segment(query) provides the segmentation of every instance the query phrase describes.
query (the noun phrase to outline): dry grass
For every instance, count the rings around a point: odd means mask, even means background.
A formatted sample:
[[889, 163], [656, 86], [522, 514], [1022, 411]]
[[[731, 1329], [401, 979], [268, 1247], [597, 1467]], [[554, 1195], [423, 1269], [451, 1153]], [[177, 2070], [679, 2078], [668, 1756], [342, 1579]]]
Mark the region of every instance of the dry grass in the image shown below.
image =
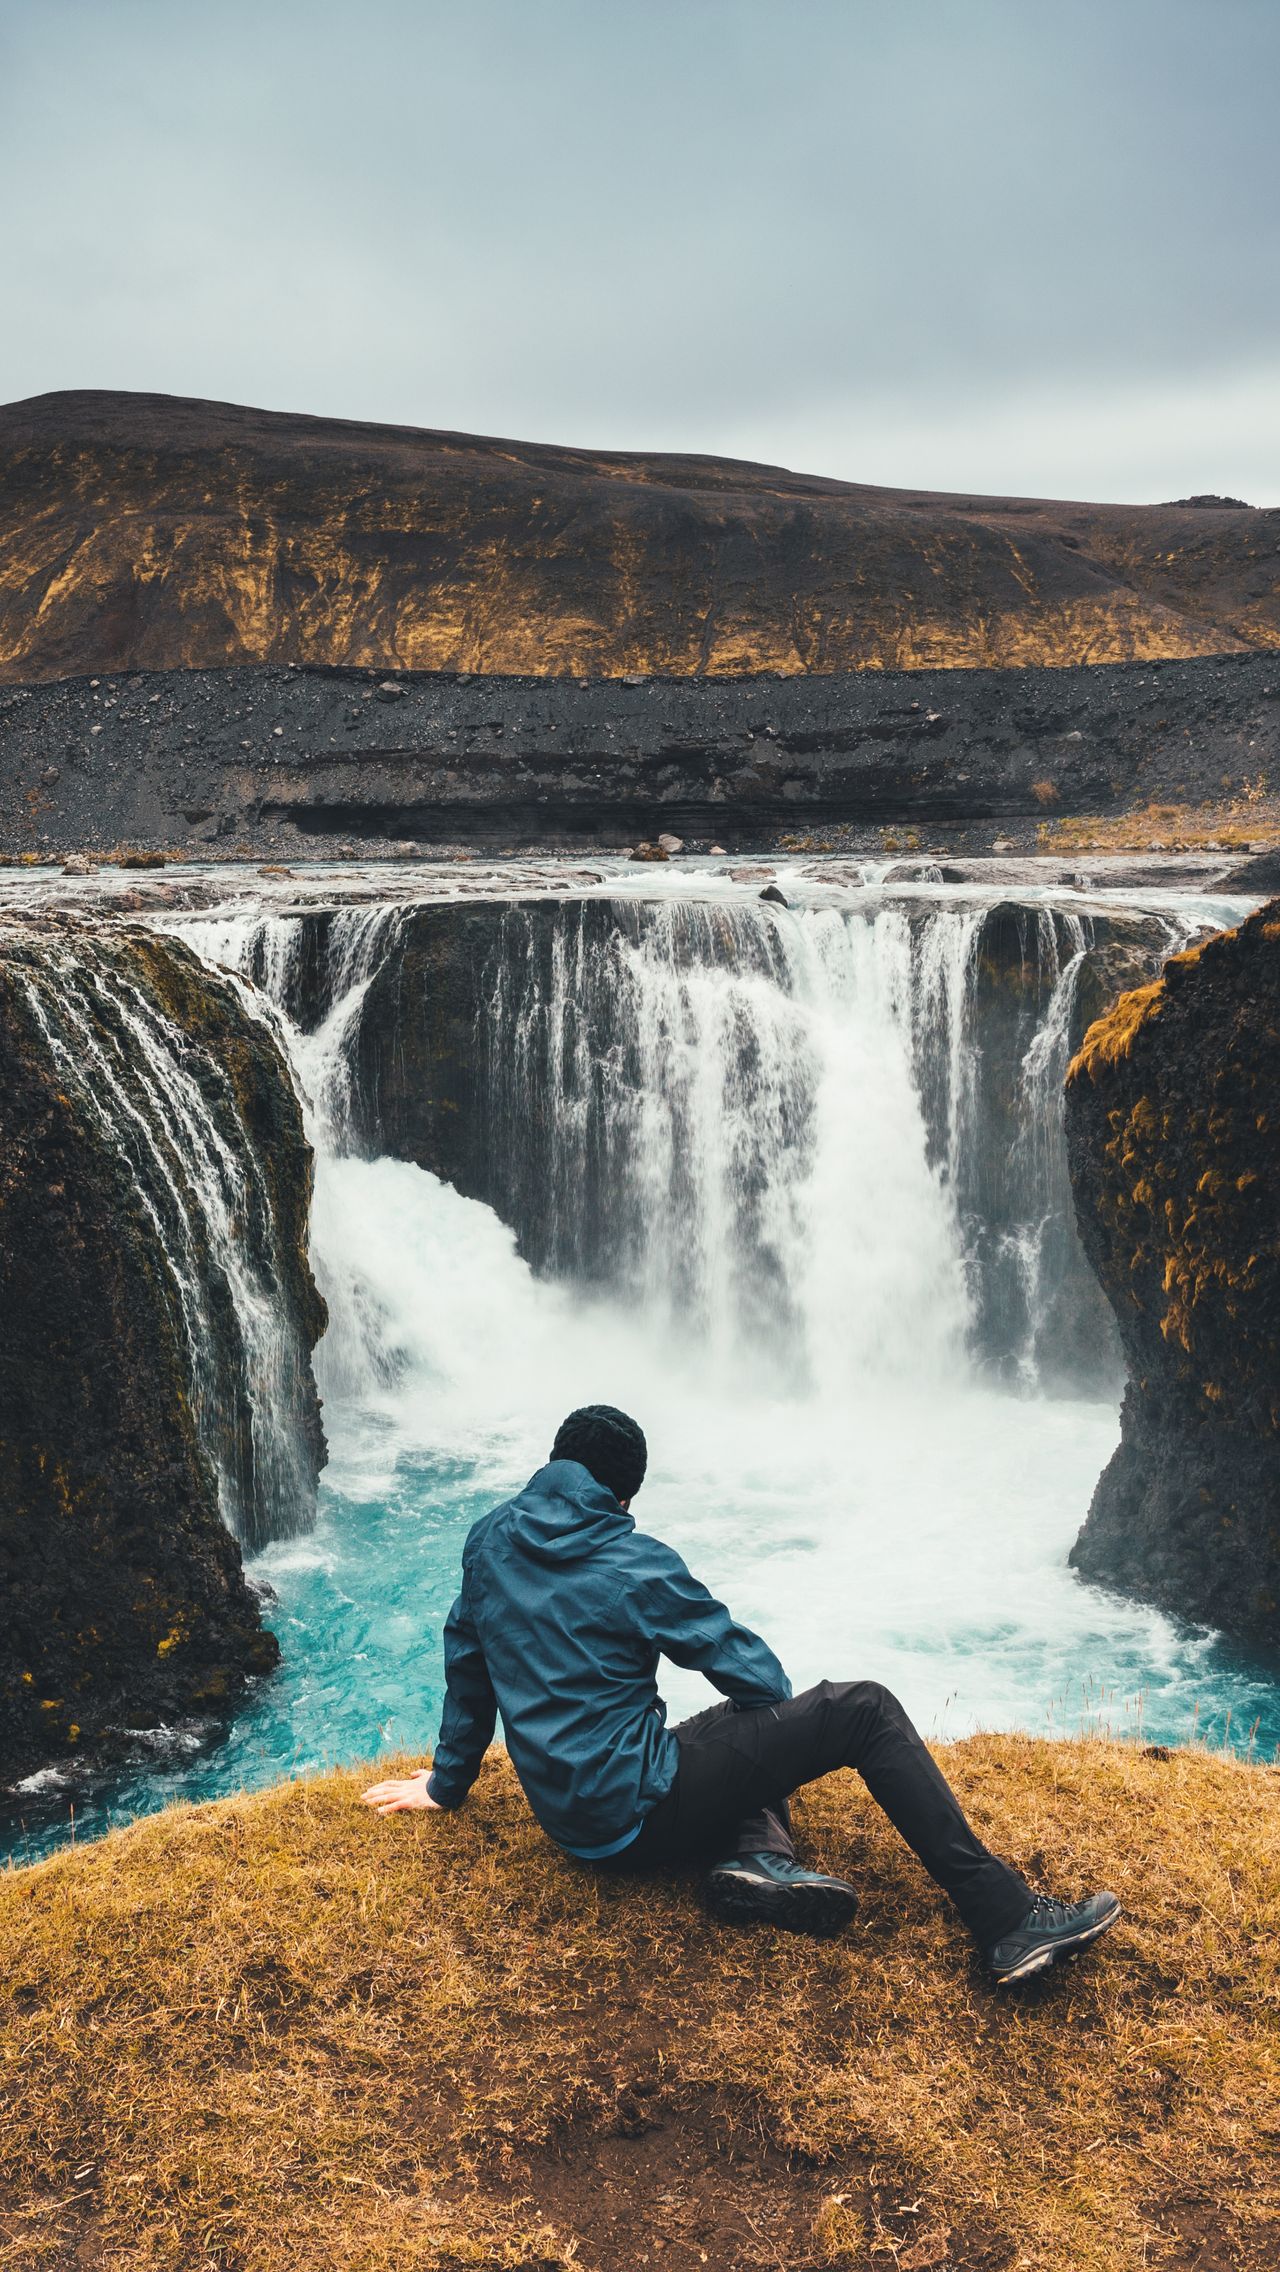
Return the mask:
[[1162, 978], [1122, 994], [1087, 1029], [1080, 1046], [1069, 1063], [1066, 1077], [1069, 1083], [1087, 1074], [1095, 1083], [1101, 1071], [1111, 1068], [1131, 1055], [1136, 1038], [1150, 1020], [1158, 1015], [1167, 997]]
[[62, 2266], [160, 2272], [437, 2272], [444, 2267], [739, 2267], [1068, 2272], [1274, 2267], [1280, 2212], [1280, 1770], [1187, 1752], [1155, 1757], [1121, 1745], [981, 1736], [946, 1749], [947, 1766], [988, 1838], [1065, 1893], [1111, 1882], [1128, 1915], [1100, 1951], [1017, 1995], [988, 1988], [960, 1928], [850, 1776], [819, 1785], [802, 1811], [805, 1842], [864, 1889], [858, 1926], [827, 1946], [710, 1928], [686, 1878], [605, 1881], [561, 1861], [534, 1830], [500, 1754], [459, 1816], [374, 1819], [356, 1806], [361, 1777], [350, 1773], [146, 1820], [98, 1845], [0, 1878], [5, 1953], [0, 2234], [10, 2272]]
[[1181, 852], [1223, 848], [1243, 854], [1280, 843], [1280, 800], [1259, 782], [1247, 786], [1242, 796], [1206, 803], [1155, 802], [1106, 815], [1078, 815], [1043, 821], [1037, 825], [1037, 851], [1046, 854], [1145, 852]]

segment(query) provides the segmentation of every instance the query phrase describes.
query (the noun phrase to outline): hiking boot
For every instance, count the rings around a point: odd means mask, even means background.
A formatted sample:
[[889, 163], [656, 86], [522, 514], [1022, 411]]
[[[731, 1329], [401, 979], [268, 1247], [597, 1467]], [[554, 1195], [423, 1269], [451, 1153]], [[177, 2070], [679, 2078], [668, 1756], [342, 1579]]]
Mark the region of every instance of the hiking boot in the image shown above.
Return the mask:
[[720, 1921], [735, 1923], [764, 1922], [784, 1929], [820, 1937], [833, 1937], [853, 1921], [858, 1905], [855, 1889], [845, 1881], [803, 1868], [797, 1861], [778, 1853], [768, 1851], [733, 1857], [717, 1865], [703, 1882], [702, 1899], [709, 1914]]
[[1077, 1904], [1066, 1904], [1046, 1896], [1037, 1896], [1019, 1925], [987, 1947], [986, 1958], [998, 1984], [1024, 1980], [1050, 1967], [1056, 1960], [1088, 1945], [1115, 1923], [1121, 1912], [1117, 1898], [1109, 1891], [1095, 1893]]

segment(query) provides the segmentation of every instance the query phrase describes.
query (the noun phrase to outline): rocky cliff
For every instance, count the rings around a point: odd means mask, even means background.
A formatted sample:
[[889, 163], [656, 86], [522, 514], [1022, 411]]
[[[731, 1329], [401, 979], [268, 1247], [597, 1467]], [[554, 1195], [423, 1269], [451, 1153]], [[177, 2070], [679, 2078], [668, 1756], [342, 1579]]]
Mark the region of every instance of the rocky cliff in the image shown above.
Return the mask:
[[64, 392], [11, 405], [0, 413], [0, 676], [27, 682], [85, 673], [275, 661], [391, 669], [549, 675], [835, 673], [867, 669], [1057, 666], [1200, 655], [1280, 645], [1280, 515], [1214, 499], [1159, 506], [1108, 506], [880, 489], [715, 458], [606, 453], [297, 416], [160, 396]]
[[1169, 961], [1160, 980], [1123, 995], [1089, 1030], [1070, 1070], [1066, 1097], [1069, 1153], [1081, 1237], [1115, 1311], [1130, 1369], [1119, 1447], [1102, 1477], [1071, 1559], [1083, 1572], [1269, 1649], [1280, 1642], [1280, 905], [1274, 902], [1243, 925]]
[[243, 1574], [239, 1541], [307, 1521], [324, 1447], [307, 1355], [324, 1321], [304, 1251], [311, 1162], [289, 1076], [267, 1032], [185, 948], [142, 934], [53, 925], [0, 936], [0, 1779], [60, 1756], [129, 1746], [130, 1733], [192, 1715], [216, 1721], [279, 1654]]

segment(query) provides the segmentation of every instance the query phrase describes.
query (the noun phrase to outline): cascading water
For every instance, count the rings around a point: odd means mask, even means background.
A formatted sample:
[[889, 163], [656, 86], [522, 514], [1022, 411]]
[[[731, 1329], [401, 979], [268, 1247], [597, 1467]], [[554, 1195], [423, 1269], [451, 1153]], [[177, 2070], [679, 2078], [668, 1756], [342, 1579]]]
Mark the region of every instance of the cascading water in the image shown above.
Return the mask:
[[[823, 908], [802, 915], [757, 905], [583, 903], [508, 909], [483, 975], [475, 1036], [477, 1182], [540, 1275], [625, 1302], [707, 1387], [854, 1395], [886, 1373], [917, 1380], [955, 1376], [969, 1353], [1033, 1390], [1071, 1366], [1071, 1351], [1055, 1349], [1056, 1313], [1069, 1295], [1089, 1312], [1088, 1381], [1116, 1377], [1108, 1317], [1076, 1246], [1062, 1147], [1060, 1095], [1080, 971], [1093, 946], [1092, 927], [1075, 915], [1031, 914], [1018, 968], [1019, 1008], [993, 1048], [991, 1008], [977, 999], [989, 909], [881, 904], [870, 914]], [[309, 1110], [319, 1162], [317, 1263], [336, 1321], [322, 1360], [331, 1390], [367, 1369], [386, 1378], [366, 1289], [333, 1283], [324, 1233], [330, 1167], [367, 1148], [368, 1110], [356, 1115], [354, 1058], [364, 999], [405, 918], [399, 908], [336, 909], [317, 940], [315, 918], [273, 916], [184, 926], [201, 953], [253, 980], [273, 1005]]]
[[[349, 1405], [363, 1394], [378, 1393], [402, 1368], [384, 1341], [385, 1312], [370, 1288], [355, 1251], [348, 1255], [341, 1228], [348, 1214], [339, 1192], [351, 1182], [357, 1141], [353, 1128], [353, 1051], [368, 985], [395, 941], [401, 917], [396, 907], [374, 906], [335, 909], [325, 917], [318, 947], [313, 924], [299, 916], [253, 916], [185, 924], [184, 936], [208, 961], [248, 983], [250, 1003], [268, 1017], [289, 1055], [317, 1163], [312, 1205], [313, 1268], [330, 1313], [330, 1326], [315, 1357], [316, 1376], [323, 1395]], [[376, 1206], [368, 1230], [377, 1238]]]
[[[412, 900], [172, 921], [202, 956], [234, 972], [289, 1050], [316, 1152], [312, 1258], [332, 1319], [316, 1358], [332, 1455], [313, 1536], [268, 1547], [254, 1567], [276, 1590], [285, 1664], [218, 1756], [167, 1785], [196, 1793], [432, 1740], [439, 1700], [439, 1638], [467, 1525], [541, 1462], [562, 1411], [595, 1398], [632, 1408], [649, 1431], [652, 1460], [639, 1513], [779, 1648], [795, 1683], [855, 1673], [886, 1680], [926, 1727], [1114, 1725], [1168, 1738], [1265, 1715], [1270, 1742], [1280, 1739], [1274, 1691], [1213, 1642], [1078, 1582], [1065, 1557], [1116, 1438], [1119, 1383], [1106, 1313], [1076, 1247], [1059, 1112], [1064, 1059], [1083, 1019], [1214, 916], [1212, 910], [1077, 908], [871, 888], [785, 908], [745, 892], [647, 898], [614, 890], [417, 906]], [[441, 986], [461, 1001], [449, 1045], [466, 1066], [442, 1108], [471, 1197], [426, 1169], [402, 1125], [406, 1078]], [[694, 1708], [704, 1692], [691, 1674], [665, 1681], [674, 1710]], [[414, 959], [415, 925], [430, 915], [430, 949]]]
[[261, 1013], [264, 1001], [276, 1032], [285, 1040], [314, 1138], [324, 1156], [352, 1148], [353, 1067], [351, 1053], [367, 988], [398, 933], [400, 910], [394, 906], [376, 905], [332, 909], [320, 925], [299, 915], [258, 915], [199, 920], [182, 925], [182, 936], [210, 963], [239, 977], [256, 991], [247, 998]]
[[1038, 961], [1050, 980], [1047, 1003], [1019, 1066], [1015, 1108], [1017, 1129], [1010, 1155], [1013, 1181], [1020, 1194], [1019, 1221], [1001, 1234], [1004, 1256], [1013, 1263], [1025, 1329], [1013, 1352], [1019, 1380], [1028, 1387], [1039, 1386], [1043, 1377], [1056, 1313], [1072, 1290], [1079, 1309], [1082, 1289], [1106, 1364], [1119, 1363], [1119, 1353], [1110, 1319], [1089, 1276], [1075, 1233], [1066, 1160], [1062, 1100], [1076, 1017], [1079, 986], [1092, 944], [1089, 927], [1074, 913], [1055, 919], [1042, 911], [1038, 918]]
[[674, 1341], [707, 1385], [841, 1395], [882, 1374], [951, 1372], [963, 1345], [968, 1303], [947, 1171], [932, 1163], [914, 1070], [916, 1010], [927, 1018], [942, 987], [901, 910], [850, 921], [830, 909], [803, 921], [749, 904], [724, 910], [677, 903], [653, 908], [561, 910], [551, 933], [518, 910], [507, 920], [484, 1022], [482, 1111], [495, 1203], [544, 1271], [606, 1289], [647, 1315], [652, 1333]]
[[[1085, 972], [1117, 949], [1091, 918], [1053, 911], [881, 900], [869, 908], [583, 904], [576, 909], [511, 911], [492, 960], [477, 1041], [482, 1080], [475, 1127], [486, 1157], [480, 1184], [540, 1271], [622, 1294], [724, 1382], [766, 1376], [839, 1394], [891, 1373], [922, 1380], [954, 1372], [962, 1352], [1026, 1391], [1116, 1387], [1120, 1361], [1107, 1310], [1077, 1245], [1063, 1144], [1061, 1090]], [[1183, 931], [1150, 919], [1127, 945], [1130, 978], [1149, 975]]]
[[105, 934], [46, 944], [19, 969], [30, 1007], [54, 1065], [122, 1157], [157, 1234], [188, 1353], [193, 1412], [216, 1481], [223, 1520], [250, 1546], [305, 1528], [314, 1510], [313, 1456], [304, 1425], [309, 1356], [280, 1296], [281, 1270], [264, 1172], [225, 1068], [166, 1013], [126, 945]]

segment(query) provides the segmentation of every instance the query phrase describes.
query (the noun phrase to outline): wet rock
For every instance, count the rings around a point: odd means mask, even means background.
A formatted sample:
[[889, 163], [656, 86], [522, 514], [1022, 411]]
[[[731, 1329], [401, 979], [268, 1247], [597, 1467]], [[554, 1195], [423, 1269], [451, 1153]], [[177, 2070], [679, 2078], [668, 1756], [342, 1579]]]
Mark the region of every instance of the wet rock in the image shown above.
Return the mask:
[[781, 906], [785, 908], [790, 904], [782, 891], [776, 883], [771, 883], [758, 894], [761, 901]]
[[1163, 978], [1128, 994], [1090, 1028], [1071, 1069], [1067, 1092], [1069, 1158], [1081, 1237], [1116, 1316], [1130, 1369], [1119, 1448], [1101, 1478], [1071, 1560], [1084, 1573], [1266, 1649], [1280, 1642], [1280, 1193], [1280, 901], [1166, 965]]
[[1219, 881], [1218, 888], [1234, 892], [1256, 893], [1261, 897], [1271, 897], [1280, 892], [1280, 851], [1269, 850], [1231, 867]]
[[953, 871], [949, 871], [937, 862], [926, 858], [895, 862], [885, 873], [883, 880], [887, 885], [907, 882], [940, 883], [944, 881], [961, 880]]
[[658, 846], [670, 857], [680, 853], [684, 848], [683, 840], [679, 836], [669, 833], [662, 833], [657, 839]]
[[[243, 1343], [225, 1272], [202, 1231], [192, 1144], [167, 1144], [155, 1100], [186, 1077], [243, 1184], [240, 1255], [280, 1304], [281, 1425], [296, 1446], [299, 1490], [313, 1493], [324, 1444], [307, 1354], [325, 1321], [305, 1252], [311, 1162], [289, 1076], [270, 1035], [185, 947], [138, 932], [110, 934], [67, 922], [38, 932], [18, 924], [0, 934], [0, 1764], [0, 1781], [91, 1751], [113, 1728], [160, 1725], [193, 1713], [224, 1721], [252, 1676], [270, 1671], [279, 1653], [245, 1584], [240, 1547], [222, 1517], [224, 1500], [253, 1521], [266, 1465], [251, 1428]], [[167, 1032], [176, 1055], [156, 1058], [152, 1087], [139, 1032]], [[78, 1000], [95, 1034], [96, 1062], [76, 1045]], [[197, 1351], [183, 1285], [196, 1289], [202, 1337]], [[309, 1515], [304, 1503], [288, 1510], [295, 1528]], [[113, 1114], [113, 1082], [124, 1084], [119, 1113]]]
[[[1030, 1367], [1045, 1386], [1114, 1393], [1122, 1374], [1121, 1357], [1105, 1300], [1081, 1247], [1071, 1210], [1057, 1103], [1067, 1056], [1087, 1024], [1125, 986], [1154, 975], [1159, 961], [1158, 927], [1118, 914], [1076, 925], [1060, 911], [1008, 900], [984, 912], [968, 976], [970, 1029], [977, 1040], [965, 1109], [970, 1135], [953, 1164], [955, 1198], [971, 1260], [975, 1340], [991, 1370], [1014, 1386]], [[1033, 1042], [1043, 1037], [1054, 996], [1068, 1013], [1052, 1054], [1030, 1056]], [[1025, 1245], [1027, 1225], [1036, 1224], [1036, 1266], [1029, 1271]], [[926, 1105], [935, 1121], [940, 1115], [926, 1085]], [[1070, 970], [1069, 993], [1058, 994]]]

